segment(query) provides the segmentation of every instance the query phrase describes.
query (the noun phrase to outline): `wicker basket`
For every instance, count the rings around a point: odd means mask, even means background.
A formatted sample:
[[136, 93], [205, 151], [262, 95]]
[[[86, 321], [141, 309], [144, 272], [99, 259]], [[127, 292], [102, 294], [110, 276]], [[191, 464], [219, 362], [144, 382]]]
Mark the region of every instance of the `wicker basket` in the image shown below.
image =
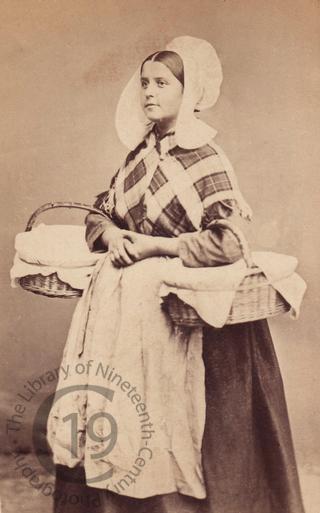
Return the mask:
[[[74, 288], [69, 284], [64, 282], [58, 277], [57, 273], [53, 273], [47, 276], [45, 276], [39, 273], [39, 274], [25, 276], [19, 279], [19, 284], [26, 290], [31, 292], [49, 297], [66, 298], [81, 297], [83, 290]], [[106, 214], [100, 210], [94, 207], [80, 203], [70, 202], [56, 202], [54, 203], [47, 203], [38, 208], [31, 216], [26, 227], [26, 232], [31, 230], [38, 216], [43, 212], [50, 209], [59, 208], [75, 208], [97, 213], [107, 216]]]
[[[230, 229], [237, 238], [249, 271], [238, 288], [235, 294], [232, 306], [225, 324], [233, 324], [251, 321], [274, 316], [289, 311], [290, 306], [278, 292], [274, 289], [260, 269], [252, 265], [250, 252], [246, 241], [240, 230], [226, 220], [216, 220], [210, 226], [216, 225]], [[39, 274], [25, 276], [19, 279], [19, 283], [25, 290], [48, 297], [65, 298], [73, 298], [82, 296], [82, 290], [74, 288], [60, 279], [56, 273], [46, 276]], [[175, 294], [169, 294], [163, 301], [163, 308], [169, 315], [176, 325], [193, 327], [206, 325], [193, 308], [179, 299]], [[55, 208], [75, 208], [106, 215], [101, 210], [85, 204], [70, 202], [45, 203], [33, 213], [28, 222], [25, 231], [30, 231], [39, 215], [44, 211]]]
[[[268, 281], [266, 277], [260, 269], [252, 264], [251, 255], [246, 241], [241, 231], [227, 220], [215, 220], [210, 226], [217, 225], [231, 230], [238, 240], [248, 271], [235, 293], [231, 309], [228, 316], [225, 324], [234, 324], [252, 321], [275, 316], [279, 314], [289, 312], [290, 306]], [[163, 299], [162, 307], [168, 313], [174, 324], [188, 327], [207, 326], [207, 324], [192, 307], [178, 298], [176, 294], [171, 293]]]

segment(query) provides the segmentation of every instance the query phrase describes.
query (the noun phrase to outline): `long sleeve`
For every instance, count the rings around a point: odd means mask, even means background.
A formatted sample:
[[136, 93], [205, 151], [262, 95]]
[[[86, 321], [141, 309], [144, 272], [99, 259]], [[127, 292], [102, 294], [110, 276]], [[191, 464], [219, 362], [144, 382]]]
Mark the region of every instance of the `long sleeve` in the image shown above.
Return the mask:
[[[212, 228], [208, 228], [201, 231], [181, 234], [179, 237], [179, 256], [185, 266], [190, 267], [201, 267], [222, 265], [232, 263], [240, 259], [242, 255], [237, 239], [230, 230], [217, 226], [213, 226]], [[211, 220], [229, 217], [233, 209], [232, 204], [232, 200], [221, 202], [214, 203], [211, 213]]]
[[86, 231], [85, 235], [87, 244], [91, 252], [103, 252], [107, 250], [101, 242], [101, 236], [105, 229], [114, 224], [113, 221], [108, 219], [102, 215], [95, 213], [91, 213], [86, 216], [85, 221], [86, 227]]
[[118, 223], [115, 215], [114, 192], [115, 180], [118, 173], [116, 173], [111, 181], [109, 189], [97, 195], [93, 206], [103, 211], [108, 217], [95, 213], [90, 213], [85, 217], [86, 231], [85, 238], [91, 252], [103, 252], [107, 250], [101, 241], [101, 235], [106, 229], [112, 225], [117, 225]]

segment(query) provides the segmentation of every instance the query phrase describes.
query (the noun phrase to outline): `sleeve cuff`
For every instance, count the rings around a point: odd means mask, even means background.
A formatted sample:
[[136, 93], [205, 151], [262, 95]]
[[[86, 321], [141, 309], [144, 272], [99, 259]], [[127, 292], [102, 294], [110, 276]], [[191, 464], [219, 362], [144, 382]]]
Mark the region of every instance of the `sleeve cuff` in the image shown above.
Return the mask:
[[105, 246], [101, 242], [100, 238], [103, 232], [111, 225], [113, 225], [112, 221], [105, 218], [105, 217], [98, 214], [90, 214], [85, 218], [86, 227], [86, 231], [85, 236], [88, 247], [91, 252], [101, 252], [106, 251]]

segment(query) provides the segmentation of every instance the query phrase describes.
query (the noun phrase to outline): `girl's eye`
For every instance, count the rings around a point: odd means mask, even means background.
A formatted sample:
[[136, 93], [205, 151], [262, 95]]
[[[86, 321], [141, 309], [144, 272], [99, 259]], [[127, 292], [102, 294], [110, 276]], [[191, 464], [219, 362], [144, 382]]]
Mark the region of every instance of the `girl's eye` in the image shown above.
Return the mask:
[[143, 81], [141, 82], [141, 86], [144, 90], [146, 88], [148, 84], [146, 83], [148, 82]]
[[158, 80], [158, 82], [157, 82], [160, 87], [164, 87], [166, 84], [167, 83], [163, 80]]

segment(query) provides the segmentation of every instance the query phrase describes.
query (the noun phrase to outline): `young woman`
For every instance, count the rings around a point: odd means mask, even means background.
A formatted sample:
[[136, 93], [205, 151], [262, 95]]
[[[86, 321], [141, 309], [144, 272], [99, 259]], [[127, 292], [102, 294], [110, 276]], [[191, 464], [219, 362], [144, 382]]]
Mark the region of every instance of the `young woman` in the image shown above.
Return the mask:
[[[147, 57], [125, 88], [118, 105], [116, 126], [121, 140], [132, 150], [112, 181], [109, 190], [98, 195], [95, 205], [109, 216], [87, 215], [87, 241], [91, 250], [104, 253], [96, 267], [89, 287], [77, 305], [63, 358], [64, 369], [82, 362], [88, 372], [73, 376], [67, 385], [85, 385], [89, 389], [73, 393], [56, 402], [48, 421], [48, 436], [57, 468], [55, 512], [86, 511], [84, 501], [75, 508], [69, 501], [58, 501], [62, 494], [81, 494], [87, 498], [93, 497], [91, 510], [104, 512], [207, 513], [304, 513], [302, 504], [281, 376], [266, 320], [218, 328], [176, 330], [159, 306], [158, 292], [161, 281], [172, 268], [177, 256], [188, 267], [213, 266], [237, 261], [242, 256], [236, 240], [228, 230], [209, 226], [213, 220], [227, 217], [236, 211], [249, 217], [250, 211], [239, 190], [230, 163], [213, 139], [215, 131], [196, 117], [195, 112], [212, 106], [218, 98], [222, 74], [216, 53], [208, 42], [190, 37], [180, 37], [172, 41], [165, 50]], [[64, 419], [72, 412], [78, 413], [77, 451], [71, 449]], [[123, 391], [133, 390], [132, 394], [115, 391], [111, 401], [94, 392], [93, 387], [111, 385]], [[108, 453], [110, 426], [110, 414], [118, 425], [117, 437]], [[98, 362], [109, 365], [104, 374], [90, 371]], [[98, 420], [92, 434], [92, 418]]]

